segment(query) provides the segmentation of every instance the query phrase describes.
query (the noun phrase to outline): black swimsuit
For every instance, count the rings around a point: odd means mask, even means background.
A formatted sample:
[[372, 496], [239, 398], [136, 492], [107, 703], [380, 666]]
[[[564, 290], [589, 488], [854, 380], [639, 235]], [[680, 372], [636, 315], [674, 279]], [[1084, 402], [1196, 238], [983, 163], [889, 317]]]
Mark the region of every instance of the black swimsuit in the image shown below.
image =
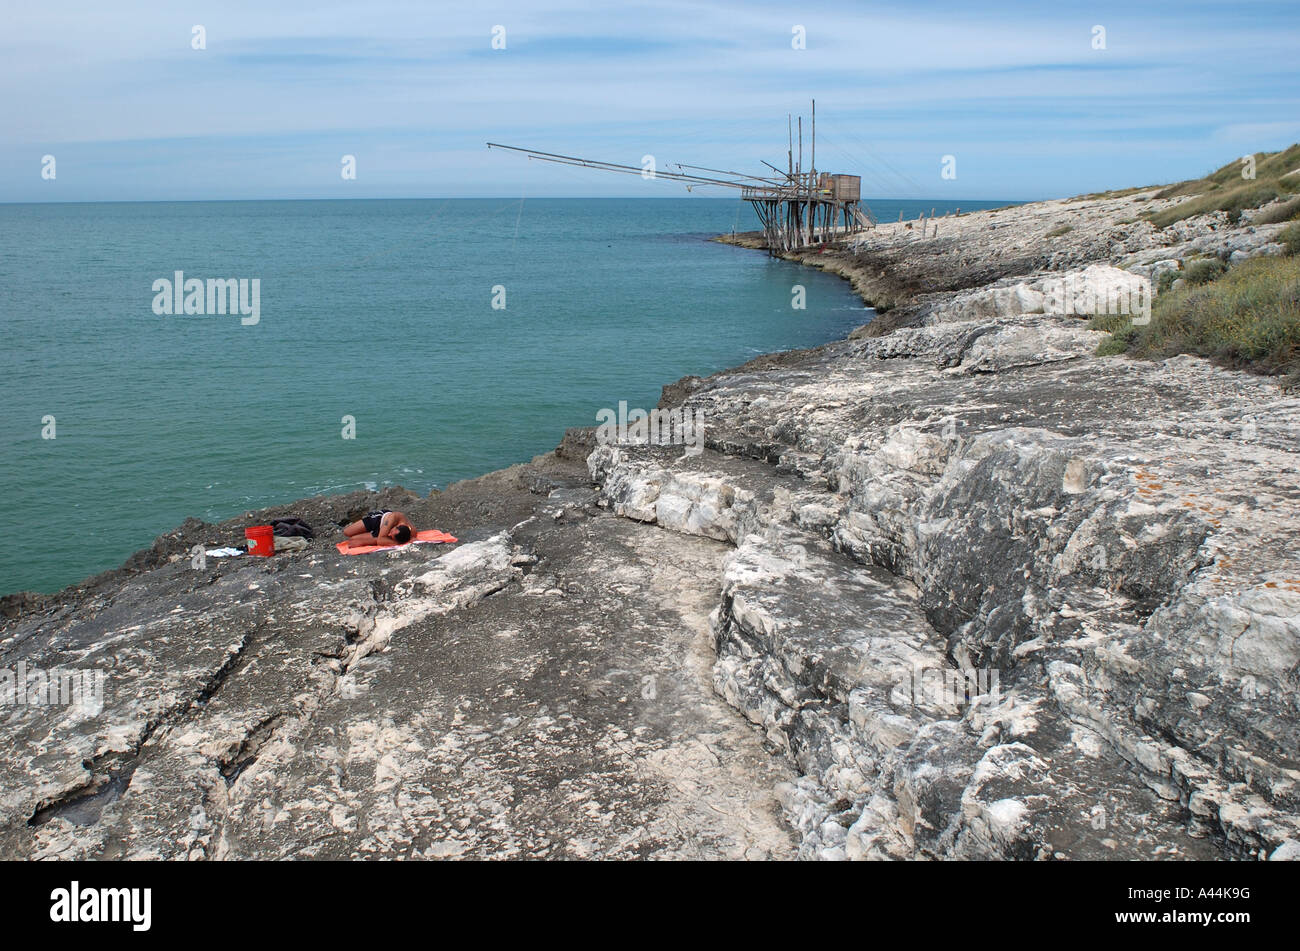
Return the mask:
[[376, 538], [378, 538], [383, 517], [392, 510], [383, 510], [381, 511], [373, 511], [363, 517], [362, 519], [364, 527]]

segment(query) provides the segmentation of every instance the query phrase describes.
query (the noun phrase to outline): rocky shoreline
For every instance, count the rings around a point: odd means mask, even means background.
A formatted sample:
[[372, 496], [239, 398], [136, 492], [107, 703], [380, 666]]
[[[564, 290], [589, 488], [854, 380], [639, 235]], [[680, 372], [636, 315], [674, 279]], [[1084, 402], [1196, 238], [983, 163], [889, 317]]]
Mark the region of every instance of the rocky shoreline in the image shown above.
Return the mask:
[[[704, 412], [707, 449], [697, 456], [672, 446], [597, 446], [590, 431], [573, 430], [556, 452], [424, 498], [397, 491], [301, 501], [213, 526], [190, 520], [123, 566], [56, 595], [5, 598], [0, 667], [105, 669], [103, 711], [32, 705], [4, 711], [9, 744], [0, 758], [0, 858], [480, 857], [1133, 858], [1300, 858], [1300, 400], [1271, 381], [1184, 356], [1157, 362], [1095, 356], [1102, 335], [1078, 317], [1046, 312], [1052, 279], [1106, 286], [1121, 272], [1151, 277], [1204, 254], [1230, 259], [1280, 253], [1276, 226], [1204, 214], [1157, 231], [1137, 214], [1166, 205], [1152, 191], [976, 212], [915, 227], [884, 225], [853, 247], [793, 256], [846, 277], [882, 314], [845, 340], [666, 386], [659, 405]], [[458, 534], [461, 544], [343, 559], [326, 540], [269, 561], [237, 559], [191, 568], [186, 551], [233, 540], [246, 522], [292, 513], [327, 527], [381, 503]]]

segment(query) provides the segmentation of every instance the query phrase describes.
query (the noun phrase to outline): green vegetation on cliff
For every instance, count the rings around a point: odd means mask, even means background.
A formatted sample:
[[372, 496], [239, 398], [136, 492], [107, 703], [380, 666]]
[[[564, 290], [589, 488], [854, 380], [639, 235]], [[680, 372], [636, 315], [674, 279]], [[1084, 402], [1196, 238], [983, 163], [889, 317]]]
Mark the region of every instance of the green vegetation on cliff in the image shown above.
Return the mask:
[[[1133, 326], [1128, 316], [1103, 316], [1093, 318], [1090, 325], [1113, 335], [1098, 348], [1101, 355], [1127, 354], [1158, 359], [1184, 352], [1205, 356], [1225, 365], [1283, 377], [1282, 385], [1289, 389], [1300, 385], [1300, 257], [1257, 257], [1225, 270], [1211, 266], [1199, 269], [1192, 279], [1157, 296], [1149, 325]], [[1288, 248], [1300, 246], [1300, 223], [1289, 228]], [[1188, 267], [1184, 277], [1191, 278], [1192, 267]]]

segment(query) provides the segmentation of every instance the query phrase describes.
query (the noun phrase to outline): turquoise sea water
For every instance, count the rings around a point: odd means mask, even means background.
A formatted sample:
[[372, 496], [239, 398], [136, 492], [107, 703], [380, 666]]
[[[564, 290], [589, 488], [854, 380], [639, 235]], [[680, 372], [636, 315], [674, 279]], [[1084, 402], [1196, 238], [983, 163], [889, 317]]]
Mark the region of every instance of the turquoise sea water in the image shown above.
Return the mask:
[[[440, 200], [147, 203], [0, 205], [0, 325], [3, 329], [0, 516], [9, 534], [29, 541], [0, 551], [0, 593], [26, 589], [49, 591], [111, 567], [190, 515], [213, 520], [315, 494], [399, 484], [421, 492], [530, 458], [557, 445], [566, 426], [593, 425], [598, 408], [654, 406], [662, 385], [689, 373], [712, 373], [762, 353], [834, 340], [872, 316], [839, 278], [707, 240], [716, 233], [757, 227], [747, 206], [730, 199], [460, 199]], [[250, 327], [237, 316], [157, 316], [153, 283], [178, 271], [187, 278], [260, 279], [260, 321]], [[903, 207], [908, 216], [949, 205], [914, 201]], [[806, 310], [790, 307], [794, 284], [806, 287]], [[898, 203], [877, 204], [882, 221], [897, 218]], [[345, 415], [355, 418], [355, 439], [342, 439]], [[496, 286], [505, 287], [505, 310], [491, 307]]]

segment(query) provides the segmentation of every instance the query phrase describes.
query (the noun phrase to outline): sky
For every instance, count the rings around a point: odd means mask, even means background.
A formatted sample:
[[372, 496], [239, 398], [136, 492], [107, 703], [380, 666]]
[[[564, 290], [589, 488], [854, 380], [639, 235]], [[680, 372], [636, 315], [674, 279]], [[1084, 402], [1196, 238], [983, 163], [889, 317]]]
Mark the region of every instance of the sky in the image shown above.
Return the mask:
[[[862, 175], [864, 197], [1030, 200], [1195, 177], [1250, 152], [1275, 150], [1300, 140], [1300, 4], [1293, 0], [1140, 2], [812, 2], [502, 3], [336, 2], [9, 3], [0, 15], [0, 202], [415, 197], [684, 196], [682, 184], [552, 165], [484, 147], [492, 141], [640, 166], [649, 155], [662, 170], [677, 162], [763, 174], [762, 160], [785, 165], [788, 114], [808, 116], [810, 99], [817, 99], [818, 169]], [[355, 178], [344, 178], [344, 156], [354, 156]]]

